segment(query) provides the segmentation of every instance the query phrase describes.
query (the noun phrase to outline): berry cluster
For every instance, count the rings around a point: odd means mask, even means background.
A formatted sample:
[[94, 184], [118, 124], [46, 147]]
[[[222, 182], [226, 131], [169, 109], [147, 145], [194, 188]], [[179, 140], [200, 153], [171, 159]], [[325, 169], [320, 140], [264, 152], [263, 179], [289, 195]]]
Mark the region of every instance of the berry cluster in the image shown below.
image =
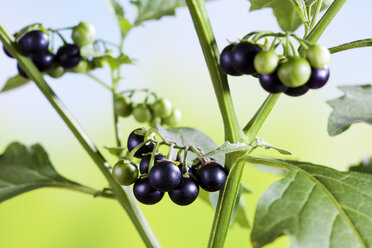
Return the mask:
[[287, 95], [292, 96], [299, 96], [304, 94], [310, 89], [318, 89], [324, 86], [327, 82], [330, 76], [328, 65], [330, 58], [330, 54], [327, 48], [320, 45], [311, 45], [306, 52], [306, 58], [298, 56], [278, 56], [273, 49], [264, 50], [260, 45], [245, 41], [237, 44], [231, 44], [224, 48], [220, 57], [220, 64], [223, 70], [228, 74], [234, 76], [239, 76], [243, 74], [251, 75], [259, 78], [260, 85], [268, 92], [274, 94], [283, 92]]
[[[89, 58], [82, 58], [80, 51], [80, 47], [85, 46], [93, 42], [95, 35], [95, 30], [94, 26], [88, 23], [82, 22], [77, 25], [78, 26], [73, 27], [71, 37], [73, 41], [73, 44], [66, 43], [61, 34], [54, 30], [49, 30], [58, 34], [63, 40], [64, 44], [54, 53], [49, 47], [50, 43], [49, 32], [43, 28], [44, 31], [40, 30], [28, 30], [25, 32], [15, 33], [16, 40], [23, 54], [29, 57], [41, 73], [47, 72], [50, 77], [59, 78], [67, 71], [79, 73], [85, 72], [90, 69], [93, 69], [97, 67], [102, 67], [97, 59], [94, 58], [90, 61], [86, 60]], [[17, 65], [18, 73], [23, 77], [27, 78], [26, 74], [18, 63]], [[5, 54], [12, 58], [14, 57], [3, 47]]]
[[[146, 122], [155, 127], [156, 123], [158, 120], [162, 125], [175, 126], [181, 121], [182, 115], [181, 111], [178, 109], [173, 107], [171, 102], [165, 98], [159, 98], [154, 92], [150, 92], [146, 90], [132, 90], [126, 91], [120, 94], [115, 97], [115, 111], [117, 115], [123, 117], [127, 117], [131, 115], [135, 118], [135, 120], [141, 123], [145, 123]], [[134, 103], [134, 93], [141, 93], [145, 93], [145, 99], [139, 102]]]
[[168, 159], [162, 154], [154, 151], [155, 147], [152, 142], [144, 144], [145, 136], [135, 132], [141, 129], [136, 129], [128, 136], [128, 150], [134, 152], [133, 157], [140, 159], [138, 166], [129, 159], [125, 159], [121, 160], [114, 165], [112, 173], [119, 184], [128, 186], [134, 183], [133, 192], [136, 199], [141, 203], [150, 205], [155, 204], [163, 198], [165, 192], [167, 192], [171, 200], [175, 203], [182, 206], [191, 204], [197, 197], [199, 193], [199, 186], [205, 190], [211, 192], [217, 191], [223, 188], [227, 177], [227, 173], [223, 167], [213, 159], [207, 161], [201, 158], [198, 163], [194, 165], [190, 168], [183, 163], [179, 157], [176, 161], [171, 161], [168, 155]]

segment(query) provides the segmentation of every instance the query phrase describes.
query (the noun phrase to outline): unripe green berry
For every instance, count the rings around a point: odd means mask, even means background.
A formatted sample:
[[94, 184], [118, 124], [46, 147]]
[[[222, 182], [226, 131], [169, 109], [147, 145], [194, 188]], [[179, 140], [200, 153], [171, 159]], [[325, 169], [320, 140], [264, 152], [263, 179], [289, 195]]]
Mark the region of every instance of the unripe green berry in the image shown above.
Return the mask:
[[132, 113], [135, 119], [136, 120], [141, 123], [146, 122], [150, 122], [152, 118], [152, 114], [150, 110], [147, 106], [146, 104], [142, 103], [137, 105], [136, 105], [133, 110], [133, 113]]
[[81, 60], [78, 65], [71, 69], [72, 72], [79, 73], [84, 73], [88, 71], [89, 67], [89, 65], [87, 61], [85, 60]]
[[330, 60], [330, 55], [331, 55], [328, 49], [325, 47], [321, 45], [313, 45], [308, 48], [307, 53], [306, 55], [307, 59], [312, 67], [317, 68], [319, 69], [324, 67], [329, 64]]
[[279, 65], [278, 72], [278, 76], [281, 82], [287, 86], [290, 87], [298, 87], [303, 85], [309, 80], [311, 73], [311, 67], [307, 60], [303, 58], [299, 57], [290, 57], [287, 61]]
[[167, 99], [164, 98], [160, 98], [154, 103], [152, 107], [154, 115], [157, 117], [165, 118], [169, 116], [172, 112], [172, 106], [171, 102]]
[[182, 114], [180, 110], [176, 108], [174, 108], [169, 116], [163, 119], [163, 123], [170, 126], [174, 126], [178, 124], [181, 120], [182, 118]]
[[125, 96], [121, 95], [115, 97], [115, 102], [114, 107], [115, 113], [119, 116], [123, 117], [127, 117], [131, 114], [133, 109], [132, 104]]
[[64, 68], [57, 64], [54, 64], [47, 72], [48, 75], [54, 78], [59, 78], [63, 76], [65, 71]]
[[75, 44], [79, 46], [84, 46], [90, 44], [94, 40], [96, 32], [95, 28], [92, 24], [84, 22], [80, 22], [78, 25], [73, 28], [73, 31], [71, 37]]
[[257, 72], [261, 74], [272, 74], [277, 68], [279, 60], [279, 58], [276, 53], [272, 50], [266, 50], [268, 51], [263, 51], [257, 54], [254, 59], [254, 66]]
[[121, 185], [128, 186], [134, 183], [135, 181], [138, 177], [138, 169], [137, 165], [134, 164], [127, 160], [119, 160], [114, 166], [112, 172], [113, 178], [114, 176], [115, 181]]

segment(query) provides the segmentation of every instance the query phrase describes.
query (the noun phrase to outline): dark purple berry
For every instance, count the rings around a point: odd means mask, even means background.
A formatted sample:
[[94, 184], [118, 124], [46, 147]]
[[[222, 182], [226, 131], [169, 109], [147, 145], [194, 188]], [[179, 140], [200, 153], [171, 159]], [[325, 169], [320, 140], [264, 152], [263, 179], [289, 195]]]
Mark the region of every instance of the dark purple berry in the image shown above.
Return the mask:
[[[127, 143], [127, 147], [130, 152], [132, 150], [136, 147], [143, 142], [144, 142], [144, 135], [139, 135], [135, 133], [136, 130], [140, 130], [141, 129], [136, 129], [129, 135]], [[136, 152], [134, 155], [134, 157], [138, 158], [142, 158], [142, 154], [145, 154], [153, 151], [154, 147], [155, 146], [151, 143], [144, 145], [138, 150]]]
[[173, 162], [165, 160], [158, 163], [151, 168], [149, 174], [149, 180], [150, 184], [153, 188], [162, 192], [170, 191], [171, 190], [178, 186], [181, 180], [181, 171]]
[[177, 187], [169, 192], [169, 196], [172, 201], [177, 204], [183, 206], [191, 204], [197, 197], [199, 193], [199, 187], [197, 183], [191, 178], [186, 178], [182, 177], [181, 181]]
[[30, 31], [26, 33], [22, 36], [21, 37], [18, 42], [23, 52], [27, 55], [34, 55], [46, 52], [48, 49], [49, 43], [49, 39], [48, 35], [44, 32], [37, 30], [33, 30], [35, 31]]
[[217, 191], [223, 188], [224, 185], [226, 181], [227, 175], [227, 174], [222, 166], [216, 162], [212, 162], [201, 166], [200, 169], [198, 169], [196, 173], [196, 177], [200, 186], [205, 190], [211, 192]]
[[3, 46], [3, 50], [6, 55], [11, 58], [14, 58], [5, 47], [6, 46]]
[[56, 58], [59, 64], [63, 67], [67, 69], [73, 68], [78, 65], [81, 60], [80, 52], [80, 48], [78, 46], [70, 44], [68, 44], [59, 48], [57, 52]]
[[274, 94], [283, 92], [288, 89], [288, 87], [282, 83], [280, 81], [278, 77], [276, 72], [272, 73], [274, 74], [264, 75], [260, 75], [259, 78], [260, 83], [262, 87], [263, 88], [268, 92]]
[[243, 75], [233, 67], [231, 59], [231, 51], [235, 44], [231, 44], [227, 46], [226, 46], [221, 53], [220, 58], [220, 63], [221, 67], [225, 72], [226, 73], [233, 76], [236, 76]]
[[289, 88], [283, 93], [289, 96], [291, 96], [295, 97], [303, 95], [309, 91], [309, 89], [303, 85], [303, 86], [298, 87], [294, 88]]
[[19, 75], [20, 75], [25, 78], [28, 78], [27, 74], [25, 72], [17, 62], [17, 68]]
[[231, 56], [232, 64], [236, 70], [242, 73], [250, 75], [250, 74], [254, 74], [256, 71], [254, 67], [254, 57], [262, 50], [258, 45], [246, 42], [241, 42], [233, 47], [231, 52]]
[[328, 66], [325, 66], [325, 67], [318, 69], [320, 68], [312, 68], [312, 70], [310, 78], [306, 84], [304, 85], [308, 88], [313, 89], [318, 89], [323, 87], [327, 82], [329, 78], [330, 74], [330, 72]]
[[53, 66], [54, 62], [55, 56], [49, 52], [45, 53], [32, 56], [31, 58], [36, 67], [38, 68], [40, 72], [44, 72], [48, 70]]
[[144, 204], [150, 205], [158, 203], [163, 197], [165, 193], [156, 190], [152, 187], [150, 186], [149, 182], [149, 178], [142, 178], [144, 179], [139, 179], [135, 181], [133, 188], [133, 192], [136, 199], [140, 202]]
[[[141, 160], [139, 166], [140, 172], [141, 174], [145, 174], [148, 173], [149, 165], [151, 159], [151, 155], [145, 155]], [[159, 162], [167, 159], [166, 158], [166, 157], [160, 154], [156, 154], [154, 160], [154, 165]]]

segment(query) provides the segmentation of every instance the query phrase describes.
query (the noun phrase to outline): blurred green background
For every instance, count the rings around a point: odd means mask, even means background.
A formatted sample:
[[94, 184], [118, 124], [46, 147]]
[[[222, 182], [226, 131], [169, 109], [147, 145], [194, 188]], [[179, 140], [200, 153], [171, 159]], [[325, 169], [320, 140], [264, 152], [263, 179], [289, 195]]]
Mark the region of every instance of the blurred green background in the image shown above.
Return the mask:
[[[186, 8], [176, 10], [176, 17], [166, 17], [159, 21], [149, 22], [131, 32], [125, 44], [125, 52], [136, 59], [136, 64], [124, 67], [123, 89], [148, 87], [156, 91], [159, 95], [168, 97], [183, 113], [182, 125], [199, 128], [214, 138], [217, 143], [223, 143], [223, 127], [208, 74], [189, 14]], [[128, 217], [114, 201], [94, 198], [90, 196], [58, 189], [39, 189], [0, 204], [0, 247], [9, 248], [57, 248], [140, 247], [144, 246]], [[292, 158], [326, 165], [342, 170], [372, 153], [372, 128], [366, 125], [356, 125], [342, 135], [332, 138], [326, 132], [327, 118], [332, 109], [324, 102], [340, 95], [337, 85], [369, 83], [372, 73], [370, 60], [372, 48], [333, 55], [331, 65], [331, 80], [324, 89], [311, 92], [303, 97], [291, 98], [283, 95], [259, 135], [272, 144], [291, 150], [294, 154]], [[84, 184], [101, 188], [107, 185], [99, 171], [36, 87], [32, 83], [18, 90], [0, 95], [0, 148], [1, 152], [11, 141], [17, 140], [29, 145], [39, 142], [46, 148], [54, 165], [62, 175]], [[57, 28], [75, 25], [80, 21], [90, 22], [96, 26], [98, 37], [117, 42], [118, 30], [103, 1], [75, 1], [17, 0], [0, 3], [1, 22], [12, 32], [32, 23], [40, 22], [49, 27]], [[83, 75], [68, 74], [61, 79], [55, 80], [48, 77], [48, 81], [86, 131], [100, 148], [114, 145], [110, 94]], [[212, 208], [200, 200], [188, 207], [175, 206], [167, 196], [156, 206], [141, 206], [149, 222], [163, 247], [206, 247], [213, 218]], [[208, 10], [220, 49], [227, 44], [227, 40], [234, 41], [253, 30], [279, 30], [270, 9], [248, 13], [249, 3], [245, 0], [220, 0], [208, 4]], [[327, 46], [337, 45], [351, 40], [370, 37], [364, 23], [370, 23], [370, 11], [372, 3], [368, 1], [356, 0], [347, 2], [319, 42]], [[230, 78], [230, 84], [238, 116], [243, 127], [267, 95], [255, 79], [247, 77]], [[256, 202], [266, 188], [279, 177], [252, 167], [246, 167], [243, 182], [254, 189], [254, 193], [245, 196], [246, 210], [252, 223]], [[233, 225], [228, 233], [226, 247], [249, 247], [249, 230]], [[15, 62], [0, 54], [0, 85], [16, 72]], [[130, 131], [139, 126], [131, 118], [121, 121], [123, 137], [127, 137]], [[288, 247], [288, 238], [281, 238], [267, 247]], [[94, 73], [99, 77], [109, 80], [108, 71], [104, 69]], [[275, 152], [258, 151], [259, 154], [278, 156]], [[129, 15], [133, 15], [134, 8], [125, 3]], [[112, 163], [112, 157], [103, 151]]]

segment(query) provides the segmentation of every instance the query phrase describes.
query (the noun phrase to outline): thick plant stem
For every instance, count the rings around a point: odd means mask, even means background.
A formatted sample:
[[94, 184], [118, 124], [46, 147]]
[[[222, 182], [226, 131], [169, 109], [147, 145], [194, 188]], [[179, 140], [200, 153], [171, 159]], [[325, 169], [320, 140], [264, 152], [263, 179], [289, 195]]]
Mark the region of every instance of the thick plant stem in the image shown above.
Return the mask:
[[216, 42], [208, 17], [205, 7], [205, 3], [204, 0], [188, 0], [186, 1], [192, 17], [196, 31], [198, 35], [199, 39], [210, 75], [223, 120], [225, 132], [225, 139], [231, 142], [234, 142], [243, 140], [243, 135], [238, 122], [233, 105], [226, 74], [222, 70], [219, 65], [219, 51]]
[[[194, 24], [203, 52], [209, 71], [224, 124], [225, 140], [232, 142], [243, 141], [244, 135], [239, 125], [234, 109], [226, 75], [219, 66], [219, 52], [206, 10], [204, 0], [187, 0], [186, 2], [190, 11]], [[223, 191], [220, 195], [214, 219], [209, 242], [209, 247], [223, 247], [238, 192], [244, 165], [232, 167], [234, 159], [240, 155], [234, 153], [227, 156], [225, 167], [229, 169], [229, 175]]]
[[22, 68], [26, 73], [35, 83], [74, 135], [98, 167], [109, 183], [116, 198], [120, 204], [125, 210], [134, 224], [147, 247], [161, 247], [156, 239], [137, 204], [129, 199], [130, 198], [120, 185], [116, 183], [111, 174], [109, 169], [110, 167], [107, 161], [103, 157], [93, 143], [79, 126], [77, 122], [73, 118], [61, 101], [51, 89], [41, 74], [31, 61], [32, 60], [20, 54], [17, 44], [13, 43], [14, 38], [5, 30], [4, 26], [0, 22], [0, 39], [7, 50], [15, 57]]

